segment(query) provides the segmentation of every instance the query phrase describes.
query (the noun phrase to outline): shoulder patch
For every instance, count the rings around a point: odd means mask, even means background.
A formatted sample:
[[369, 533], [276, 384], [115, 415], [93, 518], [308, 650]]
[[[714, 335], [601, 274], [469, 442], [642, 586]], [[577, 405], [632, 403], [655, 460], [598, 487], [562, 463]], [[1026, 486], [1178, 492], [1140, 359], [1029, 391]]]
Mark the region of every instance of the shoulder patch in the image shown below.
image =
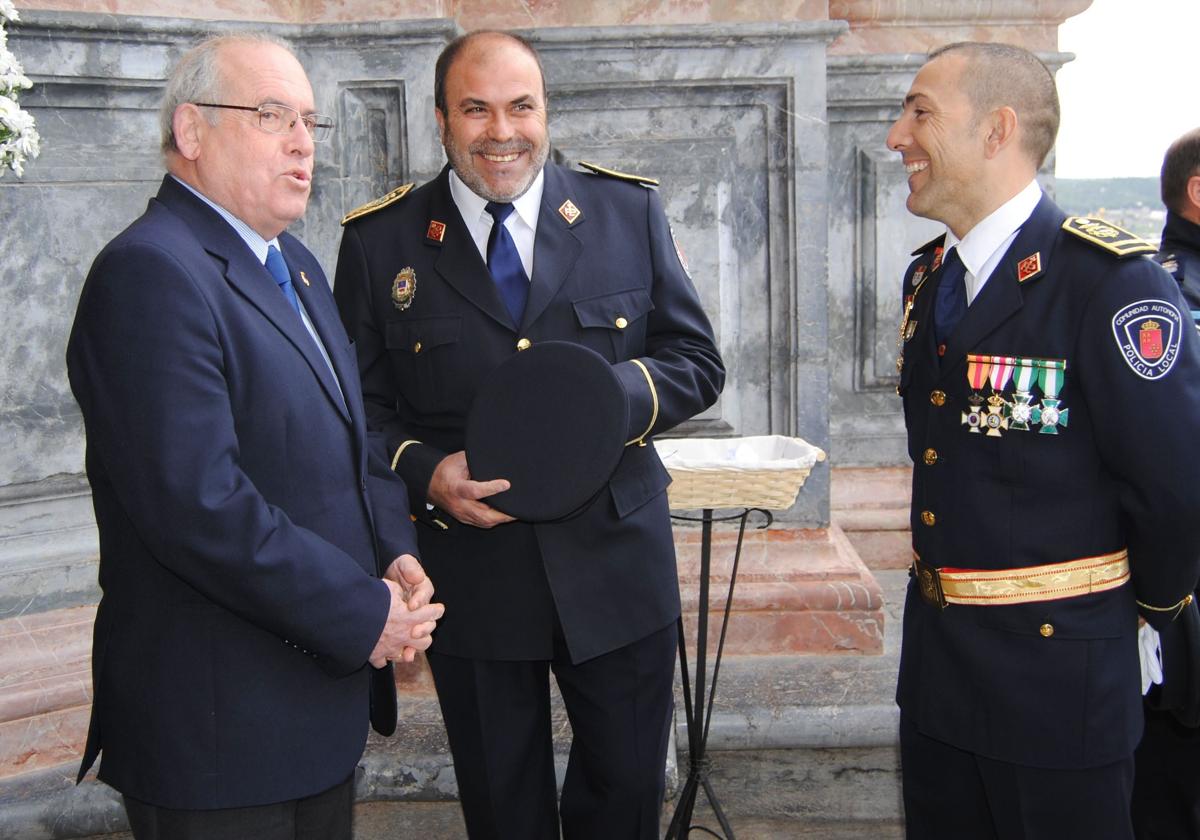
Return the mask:
[[1087, 217], [1072, 216], [1067, 218], [1062, 225], [1062, 229], [1121, 258], [1132, 256], [1156, 253], [1157, 248], [1150, 243], [1132, 233], [1104, 220]]
[[646, 186], [659, 186], [660, 180], [634, 174], [626, 173], [610, 169], [591, 163], [584, 161], [580, 161], [579, 165], [593, 173]]
[[386, 207], [404, 197], [413, 187], [413, 183], [408, 183], [394, 189], [383, 196], [372, 200], [352, 210], [342, 218], [341, 225], [345, 225], [351, 221]]

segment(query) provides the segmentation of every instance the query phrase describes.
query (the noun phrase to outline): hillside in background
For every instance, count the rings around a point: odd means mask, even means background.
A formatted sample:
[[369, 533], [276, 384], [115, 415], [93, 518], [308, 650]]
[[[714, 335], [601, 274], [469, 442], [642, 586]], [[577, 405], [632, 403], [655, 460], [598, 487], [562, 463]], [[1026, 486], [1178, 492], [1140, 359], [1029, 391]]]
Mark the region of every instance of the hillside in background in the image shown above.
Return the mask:
[[1140, 178], [1082, 179], [1055, 179], [1055, 200], [1068, 215], [1081, 215], [1101, 217], [1154, 243], [1158, 242], [1165, 219], [1165, 212], [1159, 194], [1159, 179], [1155, 177]]

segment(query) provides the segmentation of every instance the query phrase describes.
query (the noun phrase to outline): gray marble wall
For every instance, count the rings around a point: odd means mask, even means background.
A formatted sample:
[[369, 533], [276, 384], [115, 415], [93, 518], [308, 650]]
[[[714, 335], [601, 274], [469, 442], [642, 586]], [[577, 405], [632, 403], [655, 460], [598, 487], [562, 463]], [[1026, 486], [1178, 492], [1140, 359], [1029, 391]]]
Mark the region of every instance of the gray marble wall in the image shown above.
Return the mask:
[[[721, 402], [686, 426], [685, 433], [706, 435], [795, 434], [830, 449], [830, 381], [841, 362], [826, 299], [840, 306], [841, 285], [826, 282], [827, 237], [842, 231], [829, 201], [847, 150], [830, 144], [826, 46], [845, 24], [821, 23], [543, 29], [527, 33], [542, 51], [550, 88], [551, 134], [557, 153], [569, 162], [585, 160], [658, 178], [668, 214], [718, 335], [731, 375]], [[0, 617], [95, 600], [95, 537], [83, 468], [83, 427], [66, 381], [63, 352], [78, 293], [91, 260], [103, 244], [140, 213], [161, 179], [156, 110], [166, 72], [191, 41], [224, 25], [184, 20], [27, 11], [9, 33], [10, 45], [36, 86], [21, 100], [37, 119], [44, 150], [22, 179], [0, 179], [0, 265], [9, 281], [0, 286], [0, 441]], [[333, 273], [342, 213], [404, 181], [427, 181], [443, 165], [432, 108], [433, 59], [456, 31], [453, 23], [440, 20], [267, 27], [294, 43], [314, 85], [318, 107], [337, 118], [336, 139], [319, 149], [313, 196], [306, 218], [294, 228]], [[785, 518], [804, 527], [828, 523], [828, 469], [821, 468]]]

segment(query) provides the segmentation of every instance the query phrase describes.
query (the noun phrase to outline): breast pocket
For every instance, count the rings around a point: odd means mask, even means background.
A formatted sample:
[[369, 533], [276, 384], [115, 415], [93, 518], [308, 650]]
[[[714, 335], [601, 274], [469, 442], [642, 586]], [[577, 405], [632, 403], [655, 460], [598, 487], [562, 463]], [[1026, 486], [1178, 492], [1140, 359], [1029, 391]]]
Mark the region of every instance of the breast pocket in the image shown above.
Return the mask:
[[582, 343], [614, 362], [623, 360], [640, 353], [645, 340], [647, 316], [654, 308], [650, 295], [643, 287], [578, 299], [572, 302], [581, 331]]
[[419, 411], [426, 412], [443, 410], [451, 406], [456, 398], [457, 383], [460, 377], [455, 374], [456, 358], [461, 332], [461, 315], [446, 315], [389, 322], [386, 326], [385, 341], [401, 397]]

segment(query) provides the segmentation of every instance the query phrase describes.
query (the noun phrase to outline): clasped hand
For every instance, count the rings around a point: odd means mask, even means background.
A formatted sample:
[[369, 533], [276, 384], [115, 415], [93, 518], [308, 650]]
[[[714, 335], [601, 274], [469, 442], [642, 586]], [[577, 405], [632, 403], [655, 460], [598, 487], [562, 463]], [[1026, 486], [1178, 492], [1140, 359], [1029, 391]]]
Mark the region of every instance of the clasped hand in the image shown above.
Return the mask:
[[431, 634], [444, 612], [444, 605], [431, 602], [435, 588], [414, 556], [405, 554], [396, 558], [385, 572], [383, 582], [388, 586], [391, 597], [389, 612], [383, 631], [369, 658], [370, 665], [381, 669], [390, 661], [412, 662], [417, 652], [426, 650], [431, 643]]

